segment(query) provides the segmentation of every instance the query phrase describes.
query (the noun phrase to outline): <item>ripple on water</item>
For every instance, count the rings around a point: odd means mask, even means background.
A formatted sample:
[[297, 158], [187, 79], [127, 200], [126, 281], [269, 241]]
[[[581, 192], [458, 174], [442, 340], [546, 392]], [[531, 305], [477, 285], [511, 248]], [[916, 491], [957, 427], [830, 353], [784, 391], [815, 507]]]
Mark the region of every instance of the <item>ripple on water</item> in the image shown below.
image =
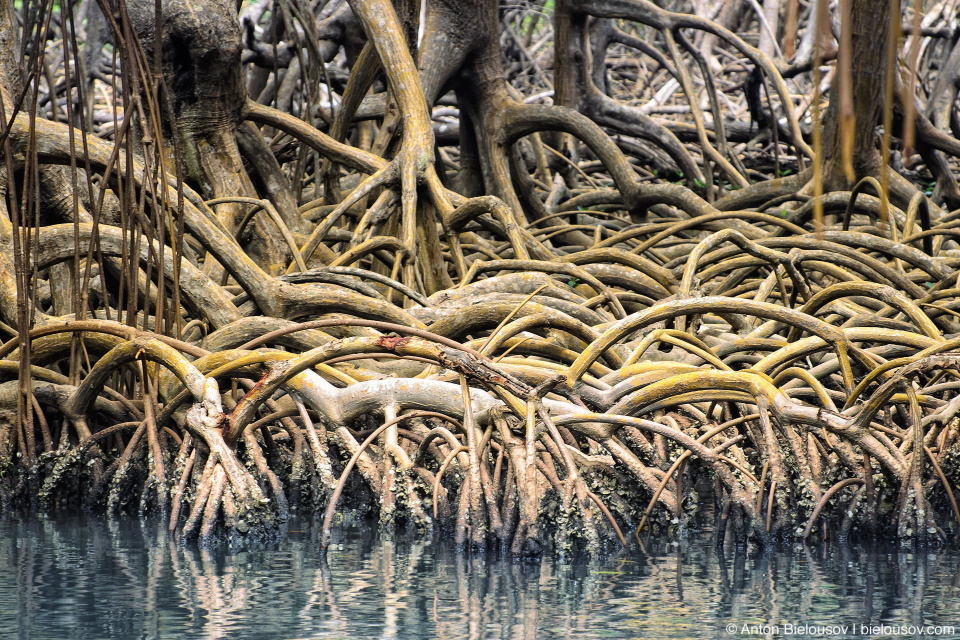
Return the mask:
[[[335, 532], [334, 545], [325, 561], [319, 553], [319, 524], [296, 521], [284, 538], [268, 547], [240, 552], [188, 548], [172, 543], [157, 523], [78, 516], [52, 519], [0, 520], [0, 637], [31, 639], [162, 638], [296, 639], [300, 638], [741, 638], [742, 625], [827, 624], [913, 625], [960, 624], [960, 553], [954, 550], [917, 553], [847, 546], [808, 548], [799, 545], [765, 553], [718, 553], [706, 535], [683, 543], [656, 545], [645, 555], [635, 548], [616, 556], [585, 563], [517, 562], [491, 554], [482, 557], [457, 554], [448, 543], [379, 534], [374, 527], [349, 522]], [[738, 633], [727, 634], [727, 625], [737, 625]]]

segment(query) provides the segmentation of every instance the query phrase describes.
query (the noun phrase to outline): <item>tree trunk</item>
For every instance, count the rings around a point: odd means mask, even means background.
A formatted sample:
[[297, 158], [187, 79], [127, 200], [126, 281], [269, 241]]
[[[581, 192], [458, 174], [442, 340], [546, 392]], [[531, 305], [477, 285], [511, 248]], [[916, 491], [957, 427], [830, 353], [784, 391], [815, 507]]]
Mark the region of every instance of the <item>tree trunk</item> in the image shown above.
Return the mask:
[[[231, 0], [166, 0], [162, 5], [162, 14], [159, 21], [162, 29], [163, 81], [171, 96], [176, 131], [170, 131], [171, 122], [165, 122], [165, 137], [176, 135], [183, 150], [187, 177], [201, 186], [204, 197], [208, 199], [242, 196], [255, 197], [256, 192], [243, 166], [235, 137], [246, 92], [240, 75], [241, 35], [235, 9]], [[282, 273], [292, 255], [276, 226], [261, 214], [248, 226], [245, 238], [251, 254], [268, 272]], [[155, 3], [151, 0], [139, 0], [129, 4], [129, 15], [145, 52], [149, 58], [155, 51]], [[215, 207], [219, 219], [232, 234], [236, 230], [250, 206], [228, 202]], [[284, 222], [294, 230], [299, 230], [299, 219], [289, 217]]]
[[[849, 190], [857, 181], [866, 176], [877, 175], [881, 164], [881, 158], [876, 139], [876, 129], [884, 108], [886, 80], [886, 70], [877, 60], [884, 60], [890, 29], [888, 0], [855, 0], [851, 0], [851, 47], [850, 54], [851, 88], [855, 117], [853, 125], [853, 148], [852, 155], [855, 178], [852, 183], [847, 177], [843, 165], [843, 143], [841, 115], [840, 80], [832, 82], [829, 105], [823, 119], [824, 191]], [[842, 48], [837, 58], [846, 55]], [[841, 62], [838, 58], [838, 69], [842, 67]], [[900, 0], [889, 0], [898, 4]]]

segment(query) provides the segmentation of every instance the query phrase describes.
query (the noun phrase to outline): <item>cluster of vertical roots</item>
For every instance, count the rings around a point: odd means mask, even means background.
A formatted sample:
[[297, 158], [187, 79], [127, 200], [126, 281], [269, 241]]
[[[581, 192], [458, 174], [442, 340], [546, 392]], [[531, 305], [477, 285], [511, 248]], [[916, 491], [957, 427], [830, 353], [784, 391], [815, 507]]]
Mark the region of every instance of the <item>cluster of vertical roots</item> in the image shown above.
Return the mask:
[[[639, 1], [564, 3], [564, 44], [603, 57], [591, 43], [632, 43], [678, 80], [694, 118], [700, 156], [662, 125], [644, 131], [654, 161], [673, 165], [690, 185], [665, 183], [626, 155], [596, 121], [614, 129], [627, 149], [641, 136], [617, 120], [588, 60], [571, 56], [569, 73], [593, 95], [588, 105], [531, 104], [504, 82], [498, 42], [475, 30], [497, 16], [497, 2], [464, 2], [457, 20], [446, 2], [427, 2], [419, 68], [410, 54], [404, 3], [359, 0], [336, 11], [314, 3], [276, 2], [292, 50], [304, 37], [303, 56], [284, 59], [257, 14], [244, 18], [246, 45], [211, 44], [228, 63], [252, 65], [245, 80], [268, 94], [259, 101], [212, 96], [188, 65], [151, 65], [153, 45], [123, 48], [123, 94], [142, 131], [134, 144], [127, 120], [100, 136], [13, 108], [17, 95], [4, 96], [4, 204], [0, 258], [0, 314], [13, 336], [0, 352], [0, 508], [83, 506], [115, 513], [160, 514], [173, 534], [190, 540], [271, 536], [292, 511], [324, 513], [324, 545], [337, 518], [347, 511], [450, 536], [465, 548], [499, 547], [517, 555], [611, 548], [655, 531], [676, 535], [714, 513], [717, 535], [742, 542], [874, 536], [937, 543], [960, 534], [960, 342], [957, 219], [902, 179], [863, 179], [850, 190], [822, 193], [807, 166], [812, 156], [782, 77], [767, 55], [711, 21]], [[708, 33], [768, 83], [772, 128], [756, 166], [792, 168], [793, 176], [750, 184], [723, 132], [723, 116], [704, 120], [689, 66], [709, 81], [712, 72], [683, 35]], [[335, 101], [311, 93], [339, 49], [329, 46], [341, 20], [368, 37]], [[33, 219], [11, 187], [42, 173], [90, 198], [36, 199]], [[443, 95], [459, 107], [459, 143], [441, 142], [430, 113]], [[669, 55], [645, 50], [624, 22], [649, 27]], [[461, 29], [455, 55], [439, 55], [452, 27]], [[296, 164], [276, 150], [283, 143], [298, 143]], [[184, 55], [216, 61], [194, 40]], [[137, 102], [133, 87], [158, 87], [170, 84]], [[300, 118], [266, 104], [303, 107]], [[388, 90], [368, 95], [382, 71]], [[239, 76], [216, 75], [225, 93]], [[182, 26], [174, 15], [163, 29], [168, 36]], [[283, 81], [264, 70], [288, 64]], [[151, 13], [141, 36], [153, 39]]]
[[[450, 530], [461, 545], [501, 544], [516, 553], [621, 538], [636, 528], [683, 528], [713, 495], [721, 531], [730, 526], [739, 540], [863, 534], [938, 541], [958, 530], [955, 492], [960, 472], [960, 354], [954, 314], [956, 277], [949, 258], [857, 229], [779, 235], [788, 223], [752, 228], [752, 238], [730, 229], [710, 233], [694, 220], [653, 222], [611, 236], [612, 243], [572, 254], [573, 260], [476, 260], [470, 273], [484, 275], [404, 309], [417, 324], [343, 317], [298, 322], [256, 315], [240, 318], [195, 341], [177, 340], [104, 320], [57, 322], [32, 330], [34, 429], [6, 433], [4, 457], [35, 476], [41, 505], [104, 504], [111, 510], [157, 511], [168, 517], [171, 531], [206, 539], [224, 530], [237, 534], [267, 533], [293, 509], [326, 509], [326, 532], [339, 508], [374, 512], [384, 523]], [[682, 228], [693, 238], [685, 251], [659, 265], [655, 229]], [[55, 370], [78, 342], [92, 365], [76, 386]], [[129, 401], [114, 389], [128, 379], [146, 390], [142, 400]], [[16, 339], [1, 349], [9, 370], [17, 367]], [[4, 475], [4, 500], [11, 503], [18, 473]], [[16, 400], [17, 380], [0, 386], [7, 407]], [[848, 264], [823, 260], [823, 254], [852, 257]], [[367, 272], [358, 268], [350, 276], [359, 287]]]

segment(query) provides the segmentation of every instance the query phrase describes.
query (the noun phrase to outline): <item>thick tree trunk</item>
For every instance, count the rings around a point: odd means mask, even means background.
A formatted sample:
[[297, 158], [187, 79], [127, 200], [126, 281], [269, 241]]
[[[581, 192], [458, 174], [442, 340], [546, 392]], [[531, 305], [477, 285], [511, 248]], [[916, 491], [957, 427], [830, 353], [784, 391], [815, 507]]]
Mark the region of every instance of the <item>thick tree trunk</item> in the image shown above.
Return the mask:
[[[169, 129], [172, 123], [165, 123], [165, 138], [177, 134], [183, 152], [188, 178], [200, 185], [205, 198], [256, 197], [256, 192], [244, 169], [234, 136], [240, 121], [240, 113], [246, 97], [241, 75], [240, 59], [242, 50], [241, 33], [234, 4], [231, 0], [165, 0], [162, 5], [162, 66], [163, 80], [171, 95], [176, 128], [175, 133]], [[282, 273], [292, 256], [276, 226], [264, 216], [258, 216], [247, 228], [245, 239], [252, 256], [270, 272]], [[137, 0], [129, 4], [129, 14], [145, 52], [150, 57], [155, 51], [155, 3], [151, 0]], [[236, 231], [249, 206], [228, 202], [216, 206], [217, 216], [231, 234]], [[300, 230], [299, 219], [288, 217], [285, 223], [296, 231]]]
[[[840, 81], [833, 82], [831, 88], [829, 105], [823, 119], [824, 191], [849, 190], [854, 183], [865, 176], [876, 176], [880, 168], [881, 158], [877, 143], [876, 129], [884, 109], [886, 73], [883, 63], [890, 30], [889, 17], [889, 2], [899, 2], [899, 0], [852, 0], [851, 19], [851, 49], [850, 54], [851, 90], [855, 116], [852, 155], [855, 178], [852, 184], [848, 179], [843, 166], [843, 137], [841, 131], [841, 118]], [[842, 57], [846, 53], [841, 49], [838, 55]]]

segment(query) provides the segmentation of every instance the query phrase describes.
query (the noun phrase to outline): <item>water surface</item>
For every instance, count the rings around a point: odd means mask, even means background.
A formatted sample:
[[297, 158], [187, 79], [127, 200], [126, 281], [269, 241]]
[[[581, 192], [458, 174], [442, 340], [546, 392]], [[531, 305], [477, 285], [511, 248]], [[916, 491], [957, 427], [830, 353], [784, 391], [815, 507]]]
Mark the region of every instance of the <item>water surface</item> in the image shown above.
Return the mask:
[[477, 557], [459, 554], [445, 541], [395, 538], [362, 523], [347, 523], [334, 533], [334, 544], [325, 561], [319, 553], [319, 523], [292, 521], [285, 536], [266, 548], [235, 553], [186, 547], [170, 541], [156, 522], [83, 516], [0, 521], [0, 637], [39, 640], [115, 638], [127, 639], [460, 638], [546, 639], [555, 638], [960, 638], [960, 554], [957, 550], [915, 551], [863, 546], [792, 547], [761, 553], [714, 549], [708, 532], [678, 544], [664, 543], [642, 552], [636, 545], [615, 556], [588, 562], [559, 563], [552, 559], [518, 562], [492, 554]]

